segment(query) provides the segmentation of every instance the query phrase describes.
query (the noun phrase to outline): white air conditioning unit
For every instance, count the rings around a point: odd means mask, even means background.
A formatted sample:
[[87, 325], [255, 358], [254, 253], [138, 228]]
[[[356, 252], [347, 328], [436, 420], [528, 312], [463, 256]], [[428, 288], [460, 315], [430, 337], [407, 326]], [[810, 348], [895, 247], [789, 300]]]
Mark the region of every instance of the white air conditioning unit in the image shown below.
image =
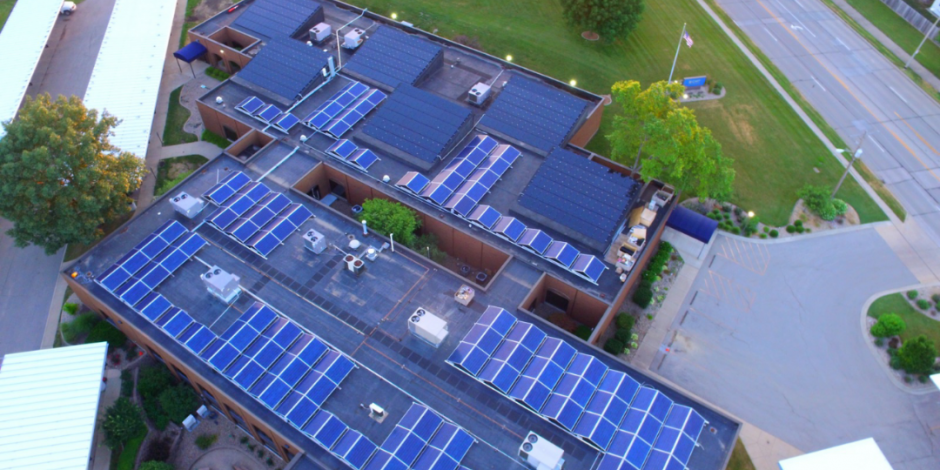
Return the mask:
[[327, 244], [325, 236], [316, 230], [310, 229], [303, 236], [305, 248], [316, 254], [319, 254], [326, 250]]
[[355, 49], [362, 44], [365, 31], [359, 28], [355, 28], [349, 32], [345, 34], [344, 38], [343, 47], [349, 49]]
[[345, 261], [348, 270], [358, 275], [362, 270], [364, 266], [364, 262], [359, 258], [353, 255], [346, 255], [344, 258], [344, 263]]
[[196, 198], [191, 196], [185, 192], [182, 192], [171, 199], [170, 202], [175, 211], [190, 219], [194, 218], [197, 215], [206, 207], [206, 203], [200, 198]]
[[240, 277], [229, 273], [214, 265], [209, 271], [201, 276], [202, 279], [207, 289], [211, 294], [227, 303], [231, 303], [237, 298], [240, 293], [240, 286], [239, 288]]
[[319, 44], [329, 38], [332, 32], [332, 29], [330, 25], [326, 23], [319, 23], [309, 30], [309, 39], [315, 43]]
[[473, 86], [468, 93], [467, 99], [470, 103], [478, 106], [482, 106], [488, 98], [492, 87], [484, 83], [480, 82]]
[[448, 333], [448, 326], [446, 321], [422, 308], [418, 308], [408, 320], [408, 328], [411, 333], [435, 347], [439, 347], [447, 337]]
[[530, 432], [519, 448], [519, 456], [524, 461], [532, 468], [538, 470], [562, 470], [564, 463], [563, 450], [546, 439], [532, 432]]

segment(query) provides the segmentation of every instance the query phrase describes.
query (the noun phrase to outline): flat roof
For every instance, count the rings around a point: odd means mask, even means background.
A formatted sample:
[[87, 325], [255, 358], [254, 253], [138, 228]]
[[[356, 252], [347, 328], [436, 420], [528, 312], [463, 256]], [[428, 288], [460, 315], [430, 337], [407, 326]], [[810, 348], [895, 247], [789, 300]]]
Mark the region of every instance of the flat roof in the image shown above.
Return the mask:
[[[0, 82], [4, 84], [0, 89], [0, 122], [11, 120], [15, 117], [26, 94], [28, 86], [60, 12], [62, 0], [31, 0], [16, 2], [10, 15], [0, 31], [0, 50], [4, 51], [2, 72], [0, 72]], [[5, 130], [0, 126], [0, 139], [5, 135]]]
[[177, 2], [173, 0], [150, 0], [143, 2], [135, 0], [116, 0], [95, 64], [84, 99], [85, 107], [107, 112], [121, 120], [120, 124], [111, 131], [115, 134], [110, 137], [110, 143], [121, 150], [132, 153], [142, 159], [146, 157], [169, 40], [172, 24]]
[[780, 461], [779, 466], [781, 470], [892, 470], [892, 467], [873, 438], [869, 438], [825, 449]]
[[0, 458], [3, 469], [66, 469], [83, 470], [88, 468], [92, 448], [108, 346], [105, 342], [10, 354], [5, 355], [0, 363]]

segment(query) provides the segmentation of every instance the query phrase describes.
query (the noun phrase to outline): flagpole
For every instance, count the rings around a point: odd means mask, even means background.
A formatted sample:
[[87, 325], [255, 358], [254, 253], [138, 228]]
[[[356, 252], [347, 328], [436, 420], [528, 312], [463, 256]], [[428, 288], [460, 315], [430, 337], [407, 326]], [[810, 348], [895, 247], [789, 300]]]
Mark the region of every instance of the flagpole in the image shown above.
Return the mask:
[[679, 42], [677, 46], [677, 49], [670, 73], [669, 78], [667, 83], [671, 83], [678, 57], [681, 47], [682, 42], [685, 36], [687, 23], [684, 23], [682, 32], [680, 36]]

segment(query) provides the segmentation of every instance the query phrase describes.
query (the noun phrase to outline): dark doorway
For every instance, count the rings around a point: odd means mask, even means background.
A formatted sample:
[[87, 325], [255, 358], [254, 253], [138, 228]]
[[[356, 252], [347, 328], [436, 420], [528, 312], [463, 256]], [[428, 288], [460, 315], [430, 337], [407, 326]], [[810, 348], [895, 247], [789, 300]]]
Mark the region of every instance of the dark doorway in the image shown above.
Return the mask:
[[329, 180], [330, 184], [330, 192], [339, 198], [346, 200], [346, 194], [344, 186], [343, 186], [331, 179]]
[[569, 302], [568, 298], [550, 289], [546, 291], [545, 303], [554, 307], [564, 312], [568, 311]]
[[238, 137], [237, 132], [233, 129], [223, 124], [222, 128], [226, 138], [231, 141], [234, 141], [238, 139]]

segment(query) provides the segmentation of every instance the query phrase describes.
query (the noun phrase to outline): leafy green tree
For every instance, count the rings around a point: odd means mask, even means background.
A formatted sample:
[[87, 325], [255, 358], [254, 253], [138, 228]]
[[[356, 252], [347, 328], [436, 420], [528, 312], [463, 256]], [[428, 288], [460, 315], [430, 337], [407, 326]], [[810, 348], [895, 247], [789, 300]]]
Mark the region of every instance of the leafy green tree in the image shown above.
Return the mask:
[[358, 216], [359, 221], [365, 220], [369, 228], [387, 236], [392, 233], [396, 242], [412, 247], [415, 240], [415, 231], [422, 225], [414, 211], [399, 203], [382, 199], [368, 199], [362, 205], [363, 209]]
[[931, 373], [938, 353], [934, 343], [925, 336], [921, 335], [910, 340], [904, 342], [897, 352], [897, 356], [900, 367], [909, 373], [916, 374], [927, 374]]
[[644, 0], [560, 0], [564, 16], [568, 22], [577, 27], [582, 27], [595, 32], [608, 41], [618, 38], [625, 38], [637, 27], [645, 8]]
[[159, 403], [163, 410], [171, 421], [180, 424], [189, 415], [196, 411], [200, 404], [199, 400], [192, 388], [185, 384], [181, 383], [173, 387], [168, 388], [159, 395]]
[[126, 397], [119, 397], [113, 405], [107, 409], [103, 427], [105, 434], [105, 442], [108, 447], [112, 449], [117, 449], [122, 447], [126, 442], [140, 434], [145, 426], [141, 413], [140, 408], [132, 402]]
[[620, 114], [614, 116], [614, 131], [606, 136], [611, 145], [611, 156], [615, 160], [627, 165], [632, 157], [634, 162], [632, 168], [638, 169], [643, 148], [650, 138], [647, 127], [652, 122], [663, 119], [671, 112], [679, 108], [678, 97], [684, 92], [684, 87], [678, 83], [670, 84], [663, 80], [652, 84], [644, 91], [639, 82], [631, 80], [614, 83], [612, 87], [612, 100], [623, 109]]
[[899, 315], [892, 313], [880, 315], [875, 325], [872, 326], [871, 333], [873, 336], [881, 338], [895, 336], [903, 332], [906, 328], [906, 324], [902, 318]]
[[680, 108], [670, 112], [664, 119], [654, 121], [647, 126], [650, 137], [647, 147], [648, 157], [643, 161], [642, 174], [649, 179], [656, 179], [672, 185], [678, 190], [702, 198], [727, 199], [731, 194], [735, 173], [732, 159], [723, 156], [720, 145], [714, 138], [709, 129], [699, 126], [693, 111], [687, 108]]
[[53, 102], [47, 93], [34, 98], [27, 97], [25, 104], [13, 121], [3, 124], [6, 134], [0, 141], [0, 214], [13, 222], [14, 226], [8, 233], [20, 248], [31, 244], [42, 246], [49, 255], [68, 243], [91, 243], [103, 234], [99, 227], [129, 210], [132, 200], [128, 195], [138, 188], [145, 171], [142, 160], [109, 144], [108, 135], [119, 123], [118, 119], [105, 113], [100, 120], [96, 111], [86, 109], [79, 98], [61, 96]]
[[162, 365], [156, 365], [140, 369], [137, 384], [138, 393], [145, 398], [159, 396], [162, 392], [173, 384], [173, 377], [167, 368]]
[[159, 461], [149, 461], [141, 463], [137, 470], [175, 470], [174, 466], [168, 463]]

